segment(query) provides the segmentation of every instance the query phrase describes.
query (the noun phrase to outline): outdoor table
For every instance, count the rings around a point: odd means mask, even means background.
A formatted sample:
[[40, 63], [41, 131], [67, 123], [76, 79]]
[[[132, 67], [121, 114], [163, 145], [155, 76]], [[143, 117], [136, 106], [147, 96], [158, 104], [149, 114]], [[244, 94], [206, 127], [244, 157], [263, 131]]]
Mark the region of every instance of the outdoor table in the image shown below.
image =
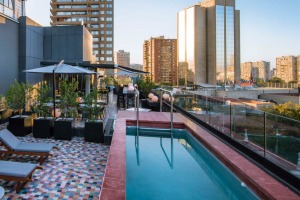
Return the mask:
[[[133, 91], [128, 91], [128, 87], [124, 87], [123, 90], [123, 95], [125, 96], [126, 104], [124, 104], [123, 102], [124, 109], [125, 108], [128, 108], [130, 97], [132, 101], [132, 97], [134, 102], [134, 96], [135, 92]], [[126, 107], [124, 106], [126, 105]]]

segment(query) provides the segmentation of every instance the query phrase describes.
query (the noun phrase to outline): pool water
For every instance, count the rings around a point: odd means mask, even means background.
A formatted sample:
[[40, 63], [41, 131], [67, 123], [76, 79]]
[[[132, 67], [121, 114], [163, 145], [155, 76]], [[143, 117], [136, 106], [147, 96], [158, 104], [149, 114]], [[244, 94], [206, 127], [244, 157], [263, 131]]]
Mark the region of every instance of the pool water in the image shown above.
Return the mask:
[[[212, 200], [239, 199], [248, 200], [259, 199], [250, 189], [235, 176], [220, 162], [200, 143], [190, 134], [184, 130], [173, 130], [174, 137], [172, 142], [169, 131], [156, 130], [144, 131], [140, 130], [137, 143], [136, 131], [136, 127], [127, 127], [126, 146], [126, 198], [130, 200], [147, 200], [154, 199], [164, 200], [185, 199], [189, 200], [198, 199], [202, 200], [207, 199]], [[148, 135], [155, 135], [155, 137], [150, 136]]]

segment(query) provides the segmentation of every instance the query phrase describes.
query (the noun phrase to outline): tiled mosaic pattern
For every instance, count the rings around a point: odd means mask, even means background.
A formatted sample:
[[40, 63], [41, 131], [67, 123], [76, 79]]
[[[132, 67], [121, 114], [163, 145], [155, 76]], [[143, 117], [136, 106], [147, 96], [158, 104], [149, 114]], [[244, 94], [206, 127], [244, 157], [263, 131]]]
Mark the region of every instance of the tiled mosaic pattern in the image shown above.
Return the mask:
[[[11, 182], [0, 180], [0, 184], [5, 190], [5, 195], [2, 199], [33, 199], [37, 200], [48, 199], [98, 199], [102, 185], [109, 147], [101, 144], [84, 142], [84, 139], [79, 137], [74, 137], [72, 141], [68, 141], [48, 139], [38, 139], [31, 136], [27, 136], [19, 139], [28, 142], [51, 142], [55, 143], [59, 150], [52, 150], [53, 157], [49, 157], [42, 166], [44, 170], [37, 170], [33, 175], [33, 181], [26, 184], [22, 190], [17, 195], [15, 189], [15, 182]], [[8, 160], [22, 162], [38, 163], [38, 157], [24, 156], [14, 156], [6, 156], [3, 160]]]

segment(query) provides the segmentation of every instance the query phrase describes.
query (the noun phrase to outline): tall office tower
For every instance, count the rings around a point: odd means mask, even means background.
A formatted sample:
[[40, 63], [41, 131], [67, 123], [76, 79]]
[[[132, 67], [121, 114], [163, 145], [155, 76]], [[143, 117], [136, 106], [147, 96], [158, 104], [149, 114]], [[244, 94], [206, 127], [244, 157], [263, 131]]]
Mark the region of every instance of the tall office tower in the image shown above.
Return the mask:
[[[4, 16], [14, 20], [18, 20], [19, 17], [22, 16], [23, 9], [22, 4], [22, 0], [0, 0], [0, 14], [3, 14]], [[23, 2], [25, 3], [24, 0]]]
[[156, 83], [164, 82], [168, 83], [172, 83], [173, 85], [177, 85], [177, 39], [165, 39], [163, 35], [159, 37], [155, 37], [148, 40], [144, 41], [143, 50], [143, 65], [144, 71], [150, 72], [151, 79]]
[[276, 76], [280, 78], [286, 82], [287, 83], [291, 81], [297, 81], [297, 57], [291, 56], [283, 56], [281, 57], [277, 57], [276, 60]]
[[99, 61], [100, 64], [113, 64], [113, 55], [114, 49], [113, 45], [114, 33], [114, 0], [51, 0], [51, 26], [70, 25], [85, 25], [93, 36], [93, 52], [96, 56], [96, 61]]
[[114, 53], [114, 63], [124, 67], [130, 67], [130, 52], [125, 52], [124, 50], [120, 50]]
[[259, 78], [265, 81], [269, 80], [270, 72], [270, 62], [262, 61], [259, 61], [255, 62], [246, 62], [241, 64], [241, 79], [247, 80], [247, 81], [251, 79], [252, 78]]
[[184, 73], [186, 77], [186, 83], [191, 82], [195, 84], [205, 83], [214, 84], [231, 84], [240, 79], [240, 14], [239, 10], [235, 10], [235, 0], [207, 0], [182, 10], [177, 15], [177, 27], [178, 49], [178, 66], [187, 66], [186, 72]]

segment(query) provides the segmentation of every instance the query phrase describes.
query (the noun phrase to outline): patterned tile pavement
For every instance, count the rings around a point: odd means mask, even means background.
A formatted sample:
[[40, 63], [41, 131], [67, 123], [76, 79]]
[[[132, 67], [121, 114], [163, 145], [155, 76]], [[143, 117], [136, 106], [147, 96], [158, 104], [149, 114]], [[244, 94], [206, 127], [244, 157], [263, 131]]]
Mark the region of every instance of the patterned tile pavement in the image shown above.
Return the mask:
[[[25, 142], [53, 142], [60, 149], [56, 150], [53, 150], [53, 157], [49, 157], [42, 166], [44, 170], [37, 170], [33, 175], [33, 181], [26, 184], [22, 190], [17, 195], [15, 191], [15, 182], [11, 182], [0, 180], [0, 184], [5, 190], [5, 195], [2, 199], [35, 199], [39, 200], [46, 199], [98, 199], [102, 185], [109, 149], [109, 146], [101, 144], [84, 142], [84, 139], [80, 137], [74, 137], [71, 141], [67, 141], [48, 139], [37, 139], [30, 135], [19, 139]], [[38, 163], [37, 157], [25, 156], [17, 156], [6, 156], [4, 160], [32, 163]]]
[[[1, 199], [32, 199], [36, 200], [53, 199], [53, 200], [57, 199], [61, 200], [68, 199], [99, 199], [99, 195], [102, 187], [103, 179], [107, 162], [110, 147], [102, 144], [85, 142], [83, 137], [74, 137], [71, 141], [67, 141], [50, 139], [42, 139], [34, 138], [30, 135], [25, 137], [20, 137], [19, 139], [25, 142], [53, 142], [60, 150], [53, 150], [53, 157], [48, 158], [42, 165], [43, 170], [37, 170], [33, 175], [33, 181], [26, 184], [22, 190], [17, 195], [15, 189], [15, 182], [9, 182], [4, 180], [0, 180], [0, 184], [5, 190], [5, 196]], [[109, 94], [109, 101], [106, 110], [106, 116], [104, 119], [104, 128], [108, 118], [116, 119], [117, 113], [116, 96], [111, 91]], [[37, 157], [25, 156], [18, 156], [12, 155], [2, 159], [6, 160], [31, 163], [38, 163]], [[0, 125], [0, 130], [7, 127], [7, 123]]]

